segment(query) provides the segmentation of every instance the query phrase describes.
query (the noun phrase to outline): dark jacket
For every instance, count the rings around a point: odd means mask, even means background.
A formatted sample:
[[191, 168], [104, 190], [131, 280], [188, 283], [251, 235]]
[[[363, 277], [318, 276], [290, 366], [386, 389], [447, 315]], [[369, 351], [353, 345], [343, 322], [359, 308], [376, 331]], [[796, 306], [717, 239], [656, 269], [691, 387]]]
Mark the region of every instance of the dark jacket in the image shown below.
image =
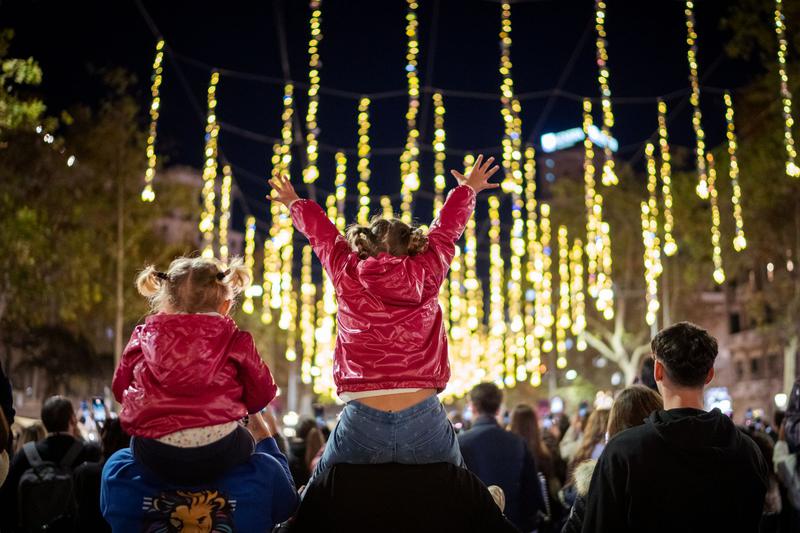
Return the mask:
[[111, 532], [111, 527], [102, 516], [100, 509], [100, 497], [101, 475], [103, 466], [103, 462], [86, 462], [74, 470], [74, 483], [75, 493], [78, 509], [76, 530], [96, 533]]
[[9, 426], [14, 423], [15, 417], [15, 411], [13, 405], [13, 400], [12, 387], [9, 379], [4, 372], [2, 367], [0, 364], [0, 410], [1, 408], [9, 425]]
[[459, 443], [467, 468], [477, 475], [485, 485], [499, 485], [506, 494], [506, 515], [516, 526], [524, 531], [531, 531], [537, 526], [539, 512], [545, 509], [535, 461], [522, 438], [501, 428], [492, 416], [480, 415], [475, 421], [471, 429], [459, 435]]
[[737, 429], [730, 419], [716, 409], [709, 412], [688, 408], [655, 411], [643, 425], [623, 431], [610, 440], [596, 466], [589, 490], [582, 531], [586, 533], [615, 532], [757, 532], [769, 479], [766, 462], [753, 441]]
[[[11, 533], [18, 530], [18, 486], [21, 476], [31, 466], [24, 453], [21, 449], [12, 459], [6, 481], [0, 489], [0, 532], [5, 533]], [[57, 434], [49, 436], [35, 445], [43, 461], [60, 462], [75, 441], [74, 437], [64, 434]], [[88, 461], [98, 461], [101, 455], [100, 448], [94, 444], [84, 443], [83, 449], [71, 466], [74, 468]]]
[[420, 465], [405, 465], [391, 463], [371, 465], [338, 464], [332, 467], [326, 474], [312, 482], [306, 493], [293, 523], [289, 529], [293, 533], [341, 532], [420, 533], [445, 533], [449, 532], [470, 533], [509, 533], [518, 531], [503, 515], [484, 485], [479, 479], [467, 470], [448, 463], [439, 463]]

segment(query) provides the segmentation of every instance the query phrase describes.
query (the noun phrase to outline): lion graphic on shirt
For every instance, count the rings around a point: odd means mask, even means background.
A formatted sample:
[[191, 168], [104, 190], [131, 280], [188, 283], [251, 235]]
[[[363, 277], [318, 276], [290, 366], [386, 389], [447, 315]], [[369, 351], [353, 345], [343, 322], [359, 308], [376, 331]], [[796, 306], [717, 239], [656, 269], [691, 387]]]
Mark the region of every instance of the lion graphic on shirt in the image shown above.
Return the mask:
[[178, 491], [163, 492], [154, 498], [145, 498], [143, 505], [144, 516], [143, 529], [146, 533], [230, 533], [234, 531], [232, 514], [235, 508], [235, 500], [230, 500], [222, 493], [214, 490], [192, 491]]

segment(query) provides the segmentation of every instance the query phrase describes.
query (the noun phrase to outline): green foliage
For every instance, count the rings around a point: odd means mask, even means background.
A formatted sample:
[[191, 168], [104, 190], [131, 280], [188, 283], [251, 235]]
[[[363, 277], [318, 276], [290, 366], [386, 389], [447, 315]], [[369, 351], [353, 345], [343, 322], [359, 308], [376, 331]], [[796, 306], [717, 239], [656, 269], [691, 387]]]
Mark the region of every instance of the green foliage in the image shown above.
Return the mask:
[[6, 135], [7, 131], [35, 125], [45, 111], [45, 105], [40, 99], [19, 94], [24, 86], [36, 86], [40, 84], [42, 79], [42, 72], [37, 62], [32, 58], [23, 59], [6, 57], [14, 32], [9, 29], [1, 29], [0, 34], [0, 135]]

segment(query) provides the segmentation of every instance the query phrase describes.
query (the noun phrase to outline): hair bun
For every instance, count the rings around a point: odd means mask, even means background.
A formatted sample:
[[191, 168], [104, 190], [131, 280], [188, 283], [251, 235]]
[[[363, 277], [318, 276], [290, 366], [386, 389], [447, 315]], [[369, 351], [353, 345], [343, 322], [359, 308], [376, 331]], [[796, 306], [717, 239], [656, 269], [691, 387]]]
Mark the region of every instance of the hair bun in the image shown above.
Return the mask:
[[149, 265], [139, 273], [136, 279], [136, 286], [139, 293], [146, 298], [152, 298], [157, 294], [163, 281], [166, 276], [164, 273], [157, 271], [153, 265]]
[[408, 254], [412, 256], [423, 253], [427, 250], [429, 243], [428, 235], [420, 228], [416, 228], [411, 233], [408, 248]]
[[378, 240], [369, 227], [354, 225], [347, 230], [347, 239], [350, 244], [352, 249], [357, 253], [360, 259], [365, 259], [369, 257], [377, 255], [378, 251]]

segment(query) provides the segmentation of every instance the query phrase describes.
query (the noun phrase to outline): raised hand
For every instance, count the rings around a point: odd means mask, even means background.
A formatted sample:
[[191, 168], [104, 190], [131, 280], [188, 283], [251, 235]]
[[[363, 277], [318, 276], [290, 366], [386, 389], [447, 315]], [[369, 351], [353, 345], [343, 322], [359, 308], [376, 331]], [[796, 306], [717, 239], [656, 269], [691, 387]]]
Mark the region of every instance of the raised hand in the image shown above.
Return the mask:
[[288, 178], [283, 175], [277, 175], [269, 180], [268, 182], [272, 189], [272, 194], [267, 196], [268, 200], [277, 201], [283, 204], [288, 208], [295, 201], [300, 199]]
[[467, 177], [455, 170], [451, 170], [451, 174], [455, 177], [459, 184], [469, 186], [477, 193], [483, 190], [497, 188], [501, 185], [497, 183], [491, 183], [488, 181], [499, 169], [499, 165], [491, 166], [495, 159], [491, 157], [484, 162], [482, 154], [478, 156], [472, 169]]

